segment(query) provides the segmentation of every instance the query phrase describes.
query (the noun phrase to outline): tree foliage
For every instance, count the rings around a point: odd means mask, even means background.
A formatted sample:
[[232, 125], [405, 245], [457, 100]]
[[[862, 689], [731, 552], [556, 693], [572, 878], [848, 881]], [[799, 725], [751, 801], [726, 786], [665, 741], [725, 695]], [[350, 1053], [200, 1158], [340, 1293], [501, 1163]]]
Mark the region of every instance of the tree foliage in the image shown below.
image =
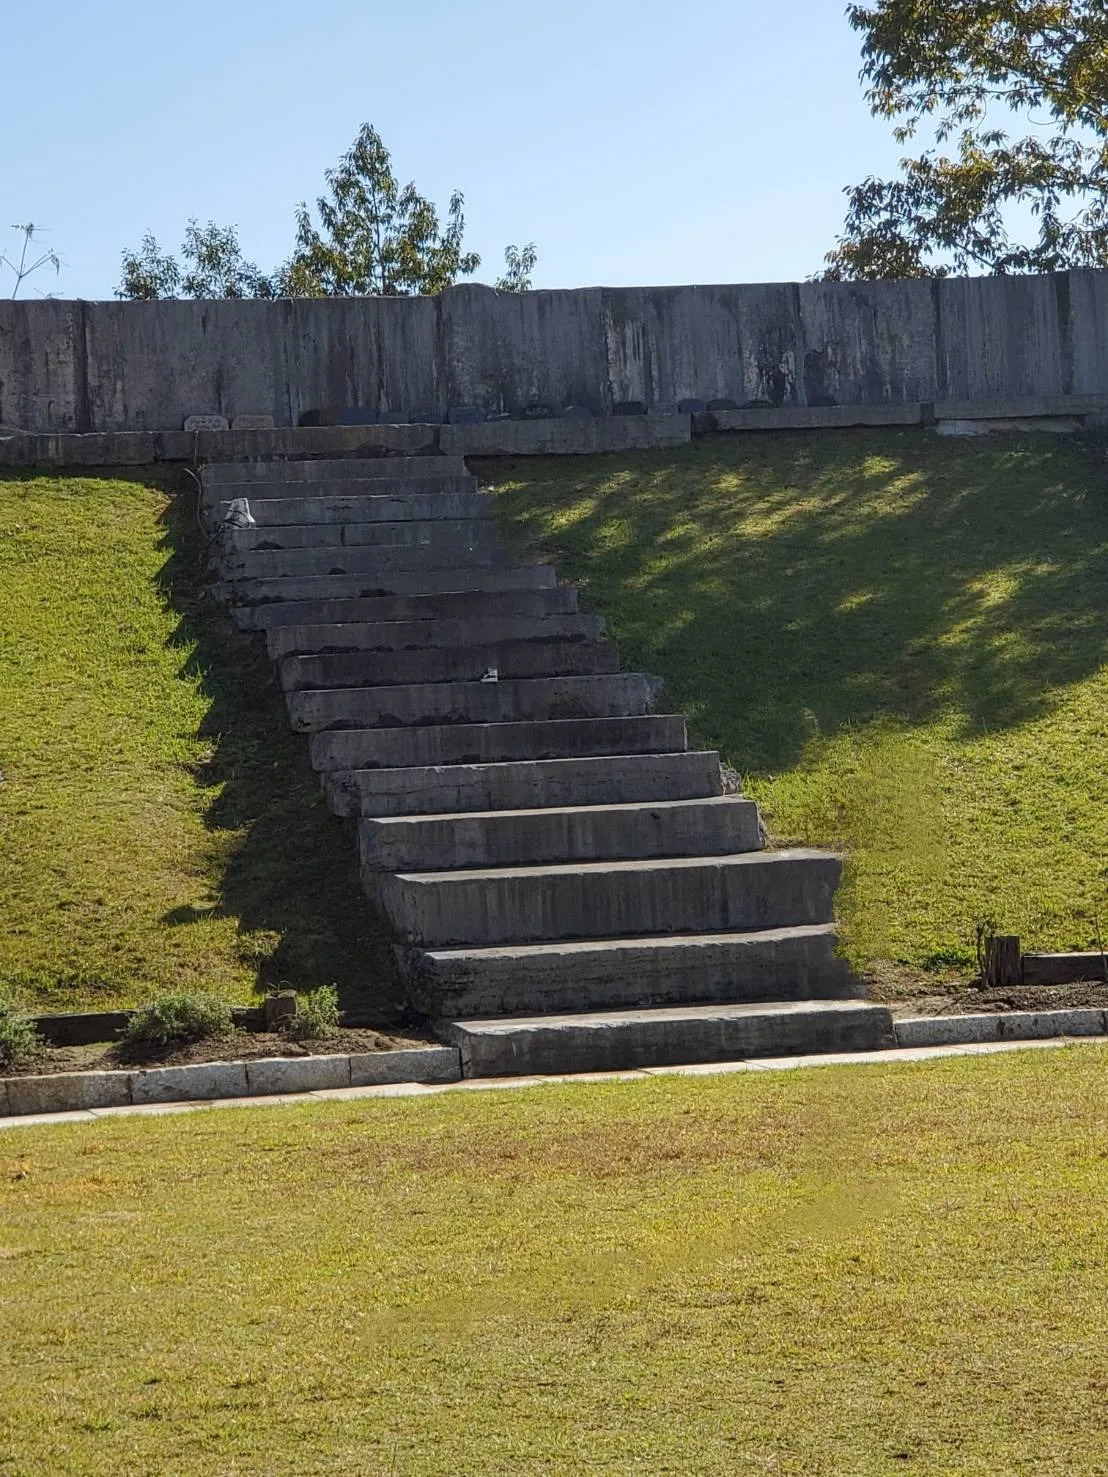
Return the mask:
[[283, 289], [289, 296], [434, 294], [451, 285], [458, 277], [472, 274], [481, 263], [478, 255], [461, 250], [464, 230], [463, 197], [457, 190], [451, 195], [444, 227], [435, 206], [418, 192], [413, 182], [401, 187], [392, 169], [390, 154], [375, 129], [366, 123], [337, 167], [324, 173], [329, 193], [317, 199], [318, 227], [304, 202], [297, 207], [297, 250], [283, 272]]
[[137, 252], [125, 251], [122, 256], [122, 278], [115, 294], [120, 298], [150, 300], [183, 296], [200, 299], [235, 299], [274, 296], [274, 284], [251, 262], [244, 258], [234, 226], [221, 227], [211, 220], [203, 227], [190, 218], [181, 249], [181, 261], [169, 253], [163, 253], [156, 238], [147, 231]]
[[529, 243], [521, 247], [510, 245], [504, 251], [505, 265], [504, 275], [497, 279], [495, 287], [500, 291], [520, 293], [530, 291], [532, 287], [532, 273], [538, 261], [538, 254], [534, 243]]
[[[1108, 265], [1108, 8], [1102, 0], [878, 0], [873, 6], [849, 5], [850, 24], [864, 36], [862, 76], [873, 115], [894, 121], [896, 141], [906, 144], [924, 124], [934, 129], [935, 148], [902, 160], [899, 179], [869, 178], [849, 191], [845, 231], [826, 260], [830, 279], [908, 277], [977, 269], [995, 273], [1062, 270], [1071, 267]], [[1012, 239], [1013, 206], [1030, 212], [1036, 227], [1029, 241]], [[1009, 131], [1022, 114], [1031, 131], [1013, 138]]]

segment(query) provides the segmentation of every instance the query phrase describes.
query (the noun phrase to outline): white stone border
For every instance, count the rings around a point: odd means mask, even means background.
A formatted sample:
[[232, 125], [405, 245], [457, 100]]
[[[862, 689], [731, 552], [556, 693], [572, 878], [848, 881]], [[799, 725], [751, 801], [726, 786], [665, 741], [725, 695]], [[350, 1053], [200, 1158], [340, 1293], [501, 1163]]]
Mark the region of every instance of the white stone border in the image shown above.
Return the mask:
[[1108, 1011], [1097, 1008], [1072, 1008], [1050, 1011], [1011, 1012], [910, 1018], [893, 1021], [897, 1047], [913, 1047], [1017, 1041], [1041, 1040], [1057, 1037], [1088, 1037], [1108, 1034]]
[[341, 1054], [215, 1062], [191, 1065], [116, 1071], [98, 1071], [19, 1076], [0, 1079], [0, 1118], [128, 1108], [149, 1105], [296, 1094], [412, 1082], [445, 1083], [459, 1081], [461, 1074], [459, 1049], [442, 1045], [349, 1055]]

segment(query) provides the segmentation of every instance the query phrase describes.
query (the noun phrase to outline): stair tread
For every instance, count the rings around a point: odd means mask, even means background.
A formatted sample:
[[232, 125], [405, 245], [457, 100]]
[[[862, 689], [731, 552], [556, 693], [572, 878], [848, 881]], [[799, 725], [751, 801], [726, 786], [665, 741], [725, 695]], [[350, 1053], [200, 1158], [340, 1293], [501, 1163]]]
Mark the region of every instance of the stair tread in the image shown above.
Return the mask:
[[740, 1020], [754, 1017], [853, 1012], [863, 1013], [882, 1012], [888, 1008], [862, 999], [815, 999], [793, 1001], [771, 1001], [664, 1006], [480, 1019], [462, 1019], [451, 1021], [450, 1025], [470, 1031], [501, 1035], [521, 1030], [556, 1030], [568, 1027], [596, 1027], [624, 1023], [630, 1026], [670, 1024], [677, 1021], [700, 1021], [713, 1018]]
[[515, 867], [468, 869], [445, 872], [406, 872], [394, 874], [397, 880], [407, 883], [445, 885], [487, 878], [498, 880], [590, 875], [703, 868], [769, 866], [784, 862], [825, 859], [834, 854], [815, 848], [786, 848], [770, 851], [735, 853], [713, 856], [619, 860]]
[[756, 942], [768, 943], [797, 938], [835, 937], [835, 923], [821, 923], [786, 926], [768, 929], [682, 934], [631, 936], [548, 942], [502, 944], [489, 946], [465, 945], [447, 948], [425, 947], [418, 952], [438, 962], [471, 959], [522, 959], [530, 957], [552, 958], [566, 953], [577, 954], [648, 950], [669, 951], [687, 949], [691, 946], [747, 946]]
[[[633, 801], [594, 805], [576, 805], [480, 811], [427, 813], [387, 817], [365, 817], [365, 821], [370, 824], [391, 827], [416, 826], [431, 823], [456, 823], [470, 825], [474, 822], [509, 820], [513, 818], [533, 816], [546, 818], [580, 814], [598, 815], [627, 813], [639, 811], [676, 810], [684, 807], [725, 806], [738, 802], [747, 805], [754, 803], [742, 795], [729, 794], [699, 798]], [[518, 761], [524, 763], [557, 763], [574, 761]], [[435, 766], [436, 768], [469, 767], [465, 766]], [[596, 756], [600, 758], [612, 757], [618, 760], [623, 756]]]

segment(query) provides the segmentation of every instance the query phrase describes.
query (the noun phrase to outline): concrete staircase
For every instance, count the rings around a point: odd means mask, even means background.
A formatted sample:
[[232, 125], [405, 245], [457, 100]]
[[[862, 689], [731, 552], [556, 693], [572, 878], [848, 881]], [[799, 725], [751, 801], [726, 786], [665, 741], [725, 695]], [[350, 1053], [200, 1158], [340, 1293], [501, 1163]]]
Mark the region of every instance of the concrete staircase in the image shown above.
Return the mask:
[[[490, 505], [458, 457], [216, 464], [203, 473], [202, 509], [219, 570], [215, 590], [242, 629], [264, 633], [294, 728], [306, 734], [333, 812], [356, 822], [364, 888], [401, 937], [401, 965], [411, 1000], [461, 1052], [467, 1075], [554, 1073], [881, 1047], [892, 1040], [889, 1014], [860, 1000], [860, 987], [834, 953], [833, 898], [840, 874], [837, 857], [809, 850], [765, 851], [756, 805], [724, 791], [717, 754], [688, 751], [684, 719], [653, 712], [661, 683], [648, 675], [622, 672], [600, 617], [579, 613], [576, 595], [546, 564], [519, 564], [499, 543]], [[255, 527], [232, 527], [225, 521], [236, 498], [247, 498]]]

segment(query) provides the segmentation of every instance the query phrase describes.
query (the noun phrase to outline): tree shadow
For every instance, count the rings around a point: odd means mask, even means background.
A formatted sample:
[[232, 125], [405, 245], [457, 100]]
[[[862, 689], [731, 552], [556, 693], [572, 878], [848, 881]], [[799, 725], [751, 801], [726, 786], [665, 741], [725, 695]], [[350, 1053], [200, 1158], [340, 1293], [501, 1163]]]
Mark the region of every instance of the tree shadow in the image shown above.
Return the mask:
[[744, 773], [775, 773], [796, 766], [809, 739], [882, 719], [912, 725], [947, 717], [960, 735], [1020, 725], [1048, 710], [1065, 687], [1092, 674], [1108, 660], [1108, 507], [1102, 468], [1087, 446], [1040, 436], [952, 444], [924, 431], [717, 437], [668, 454], [524, 464], [492, 476], [507, 485], [497, 504], [508, 528], [584, 583], [584, 603], [606, 612], [627, 662], [660, 672], [667, 680], [667, 702], [689, 714], [694, 731]]
[[[355, 830], [329, 813], [317, 774], [311, 770], [304, 736], [293, 733], [262, 637], [237, 631], [227, 611], [206, 597], [206, 539], [196, 519], [196, 488], [182, 479], [163, 516], [166, 560], [159, 579], [163, 597], [178, 619], [171, 643], [182, 653], [181, 675], [197, 681], [210, 705], [198, 736], [209, 744], [209, 755], [194, 773], [209, 796], [204, 822], [212, 836], [219, 892], [214, 914], [238, 920], [241, 961], [256, 969], [259, 991], [282, 985], [305, 990], [336, 983], [342, 1007], [383, 1026], [398, 1025], [410, 1016], [392, 952], [392, 932], [360, 891]], [[180, 907], [162, 921], [185, 927], [214, 911]]]

